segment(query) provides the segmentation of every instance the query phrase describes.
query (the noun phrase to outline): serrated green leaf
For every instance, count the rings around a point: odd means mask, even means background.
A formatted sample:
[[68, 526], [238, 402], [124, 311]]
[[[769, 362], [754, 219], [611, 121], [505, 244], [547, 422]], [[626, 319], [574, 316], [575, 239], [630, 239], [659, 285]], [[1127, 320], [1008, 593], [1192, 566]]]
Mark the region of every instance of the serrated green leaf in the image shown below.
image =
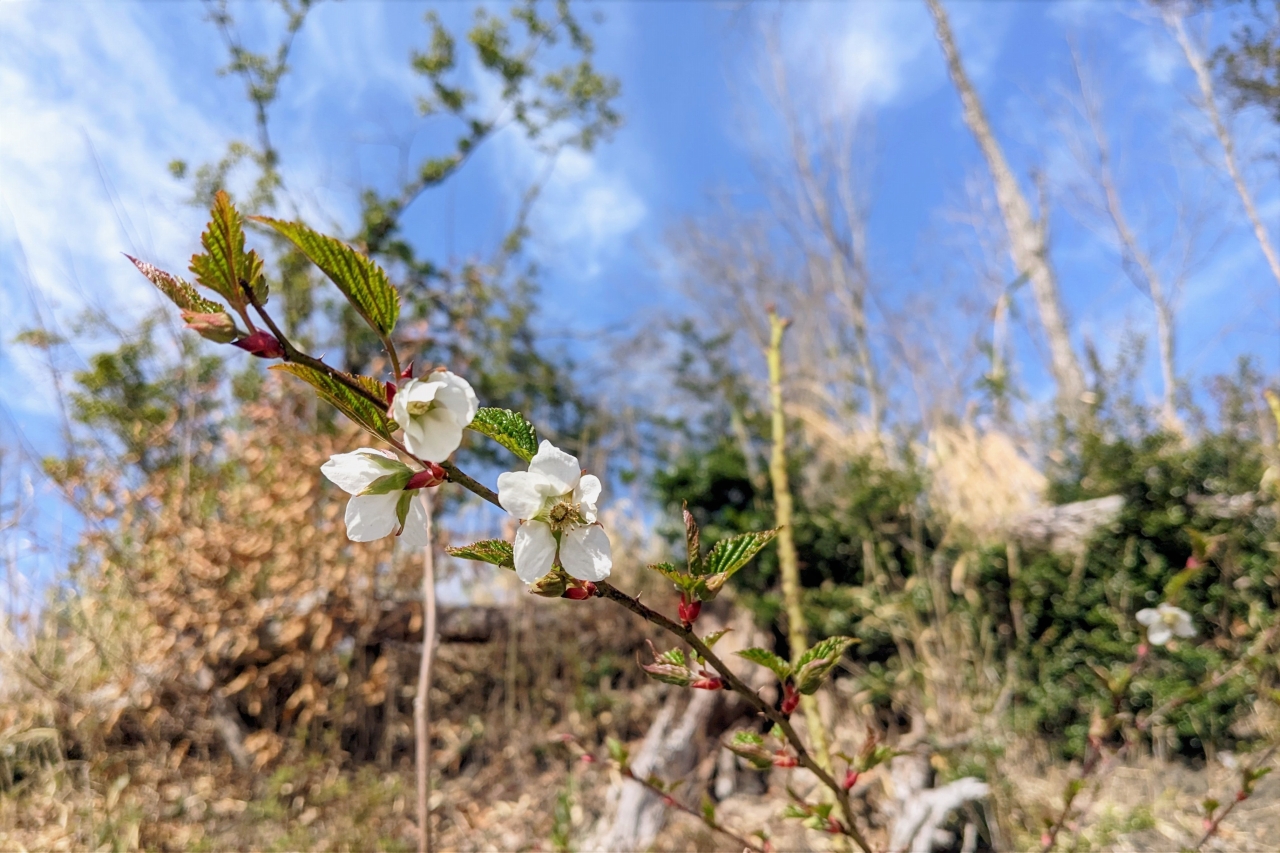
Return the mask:
[[702, 575], [702, 561], [700, 549], [700, 532], [695, 519], [685, 503], [681, 506], [686, 535], [687, 553], [687, 562], [689, 574], [694, 575]]
[[773, 755], [763, 746], [763, 739], [756, 733], [739, 729], [728, 743], [723, 744], [730, 750], [748, 761], [757, 769], [765, 769], [772, 767]]
[[478, 561], [505, 568], [514, 570], [514, 562], [513, 547], [511, 543], [498, 539], [490, 539], [476, 542], [470, 545], [457, 547], [447, 547], [445, 552], [457, 558]]
[[809, 815], [808, 811], [793, 803], [787, 803], [783, 810], [782, 815], [783, 819], [806, 819]]
[[787, 662], [773, 652], [762, 648], [749, 648], [735, 653], [736, 655], [752, 662], [766, 667], [773, 671], [779, 679], [785, 681], [790, 674], [791, 669]]
[[394, 329], [400, 312], [399, 295], [379, 265], [343, 242], [315, 231], [302, 223], [279, 220], [267, 217], [255, 216], [253, 220], [267, 225], [288, 239], [337, 286], [360, 316], [383, 338], [388, 338]]
[[242, 284], [247, 284], [260, 304], [267, 302], [267, 290], [261, 257], [253, 250], [245, 251], [245, 237], [242, 218], [225, 191], [219, 191], [215, 196], [209, 223], [200, 240], [206, 252], [192, 256], [190, 268], [199, 283], [225, 298], [238, 310], [243, 310], [248, 302]]
[[509, 410], [489, 407], [478, 409], [474, 418], [470, 424], [469, 428], [489, 437], [528, 463], [538, 451], [538, 445], [535, 428], [520, 414]]
[[847, 648], [856, 642], [855, 638], [843, 637], [830, 637], [819, 642], [803, 653], [794, 666], [793, 675], [796, 689], [803, 694], [811, 694], [817, 691], [826, 677], [838, 663]]
[[661, 662], [678, 666], [686, 666], [686, 660], [683, 651], [679, 649], [672, 649], [657, 655], [657, 660]]
[[702, 638], [704, 643], [708, 648], [712, 648], [720, 639], [732, 630], [732, 628], [724, 628]]
[[126, 254], [135, 267], [181, 310], [199, 314], [213, 314], [226, 312], [224, 306], [219, 303], [206, 299], [199, 294], [192, 285], [182, 279], [152, 265]]
[[[283, 371], [294, 375], [311, 385], [325, 399], [358, 424], [373, 434], [388, 441], [398, 426], [387, 416], [385, 407], [379, 407], [343, 382], [323, 371], [303, 364], [288, 362], [274, 365], [270, 369]], [[340, 374], [376, 399], [386, 399], [386, 385], [371, 377]]]
[[777, 529], [743, 534], [717, 542], [703, 562], [702, 573], [706, 575], [726, 574], [726, 580], [743, 567], [766, 545], [777, 535]]

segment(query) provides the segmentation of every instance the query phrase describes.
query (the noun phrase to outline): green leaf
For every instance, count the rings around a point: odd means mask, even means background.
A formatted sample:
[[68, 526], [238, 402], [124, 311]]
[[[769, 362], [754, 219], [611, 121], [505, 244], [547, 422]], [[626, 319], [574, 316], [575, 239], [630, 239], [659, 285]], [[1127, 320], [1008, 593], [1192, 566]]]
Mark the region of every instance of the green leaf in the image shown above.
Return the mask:
[[773, 766], [773, 755], [764, 747], [762, 738], [754, 732], [740, 730], [735, 733], [733, 739], [724, 745], [733, 752], [747, 760], [757, 769], [767, 769]]
[[790, 674], [791, 669], [787, 662], [773, 652], [762, 648], [749, 648], [735, 653], [740, 657], [771, 669], [779, 679], [785, 681]]
[[489, 407], [478, 409], [474, 418], [470, 424], [469, 428], [491, 438], [526, 462], [530, 461], [539, 449], [534, 427], [520, 414], [509, 410]]
[[811, 694], [817, 691], [826, 677], [838, 663], [847, 648], [857, 642], [854, 638], [844, 637], [830, 637], [819, 642], [805, 652], [797, 661], [793, 671], [796, 689], [803, 694]]
[[627, 768], [629, 757], [629, 753], [625, 746], [617, 739], [609, 736], [606, 740], [606, 746], [611, 758], [622, 768]]
[[390, 283], [385, 273], [374, 261], [337, 239], [320, 234], [302, 223], [255, 216], [253, 220], [267, 225], [291, 241], [335, 284], [365, 321], [384, 339], [389, 337], [394, 329], [399, 315], [400, 307], [398, 292]]
[[687, 550], [687, 560], [689, 575], [702, 575], [702, 561], [700, 549], [700, 535], [698, 526], [694, 517], [687, 507], [687, 502], [682, 507], [682, 513], [685, 526]]
[[671, 664], [677, 666], [686, 666], [686, 660], [683, 651], [679, 649], [672, 649], [655, 656], [659, 662]]
[[206, 253], [193, 255], [189, 267], [199, 283], [225, 298], [238, 310], [243, 310], [248, 302], [241, 283], [247, 284], [260, 304], [267, 302], [267, 290], [261, 257], [253, 250], [245, 251], [245, 237], [242, 218], [225, 191], [220, 190], [215, 196], [209, 223], [200, 240]]
[[470, 545], [458, 547], [446, 547], [445, 551], [452, 556], [462, 559], [478, 561], [514, 570], [513, 547], [511, 543], [498, 539], [490, 539], [476, 542]]
[[167, 297], [181, 310], [199, 314], [215, 314], [225, 312], [225, 308], [219, 303], [203, 298], [193, 286], [184, 280], [152, 265], [126, 254], [126, 258]]
[[716, 826], [716, 805], [709, 795], [704, 792], [701, 805], [701, 814], [704, 821], [710, 826]]
[[[275, 365], [269, 369], [283, 371], [294, 375], [311, 385], [325, 399], [358, 424], [376, 436], [388, 441], [397, 428], [396, 423], [387, 416], [385, 407], [380, 407], [338, 379], [325, 372], [307, 365], [289, 362]], [[386, 385], [371, 377], [340, 374], [375, 398], [386, 399]]]
[[750, 533], [736, 536], [717, 542], [703, 562], [703, 575], [725, 574], [727, 578], [742, 568], [766, 545], [777, 535], [777, 529]]
[[396, 535], [399, 536], [403, 531], [411, 505], [415, 495], [411, 492], [403, 492], [397, 502], [396, 510], [399, 527], [397, 528]]
[[712, 648], [720, 639], [732, 630], [732, 628], [724, 628], [702, 638], [704, 643], [708, 648]]

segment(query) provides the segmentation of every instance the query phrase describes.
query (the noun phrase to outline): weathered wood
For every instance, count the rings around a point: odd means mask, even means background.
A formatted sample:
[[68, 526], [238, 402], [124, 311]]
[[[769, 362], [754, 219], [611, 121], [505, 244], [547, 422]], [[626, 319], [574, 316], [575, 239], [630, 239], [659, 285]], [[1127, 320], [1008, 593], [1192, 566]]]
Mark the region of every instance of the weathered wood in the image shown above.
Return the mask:
[[1117, 495], [1043, 508], [1014, 517], [1004, 525], [1004, 534], [1025, 548], [1042, 548], [1058, 553], [1076, 554], [1082, 552], [1090, 537], [1097, 531], [1117, 518], [1124, 504], [1124, 497]]

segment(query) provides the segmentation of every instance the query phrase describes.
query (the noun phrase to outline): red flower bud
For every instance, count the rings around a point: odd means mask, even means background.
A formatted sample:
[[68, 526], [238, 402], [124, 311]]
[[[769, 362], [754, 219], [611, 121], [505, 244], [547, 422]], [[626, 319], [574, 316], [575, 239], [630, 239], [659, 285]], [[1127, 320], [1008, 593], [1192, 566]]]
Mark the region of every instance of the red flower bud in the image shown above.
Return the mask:
[[1149, 645], [1145, 642], [1143, 642], [1138, 645], [1137, 650], [1137, 655], [1140, 659], [1145, 657], [1149, 652]]
[[800, 701], [800, 695], [789, 682], [784, 685], [784, 697], [780, 709], [782, 714], [788, 716], [794, 712]]
[[1248, 798], [1249, 795], [1243, 790], [1238, 790], [1235, 796], [1237, 802], [1241, 802]]
[[704, 677], [692, 682], [690, 686], [694, 688], [713, 690], [723, 689], [724, 685], [723, 680], [718, 677]]
[[664, 805], [670, 808], [675, 806], [675, 801], [672, 797], [668, 795], [664, 795], [663, 800]]
[[402, 370], [397, 378], [404, 379], [413, 379], [413, 361], [410, 361]]
[[786, 768], [796, 767], [799, 763], [796, 757], [780, 750], [773, 757], [773, 765], [777, 767]]
[[596, 762], [596, 758], [592, 755], [588, 753], [585, 753], [580, 757], [580, 761], [585, 764], [592, 764]]
[[565, 590], [561, 597], [577, 601], [584, 600], [590, 597], [592, 593], [584, 587], [578, 586], [571, 586]]
[[433, 462], [426, 462], [424, 469], [413, 474], [405, 486], [405, 491], [438, 486], [447, 480], [447, 475], [443, 468]]
[[843, 833], [843, 827], [836, 818], [829, 816], [827, 830], [830, 834], [837, 835]]
[[689, 601], [686, 595], [682, 592], [678, 610], [678, 617], [683, 624], [687, 627], [692, 625], [697, 619], [700, 614], [703, 602], [699, 601]]
[[280, 358], [284, 356], [284, 349], [276, 338], [268, 332], [260, 330], [232, 343], [236, 346], [258, 357], [269, 359]]
[[1185, 568], [1190, 569], [1198, 569], [1204, 566], [1203, 564], [1196, 556], [1192, 555], [1186, 560]]
[[387, 383], [385, 389], [385, 397], [388, 408], [390, 407], [397, 392], [397, 386], [393, 383]]
[[847, 771], [842, 786], [845, 791], [852, 789], [856, 783], [860, 775], [858, 771], [851, 769]]

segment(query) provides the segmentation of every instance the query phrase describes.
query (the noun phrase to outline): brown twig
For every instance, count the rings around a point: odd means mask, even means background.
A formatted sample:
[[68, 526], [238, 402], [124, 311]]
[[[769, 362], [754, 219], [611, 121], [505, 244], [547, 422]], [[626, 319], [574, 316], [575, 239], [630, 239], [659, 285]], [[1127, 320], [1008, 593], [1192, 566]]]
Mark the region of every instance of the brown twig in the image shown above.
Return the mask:
[[721, 833], [746, 849], [762, 853], [766, 853], [766, 848], [756, 844], [750, 840], [728, 829], [703, 813], [698, 812], [683, 804], [673, 796], [648, 780], [635, 775], [629, 766], [625, 766], [620, 769], [624, 776], [640, 784], [661, 797], [665, 805], [679, 810], [700, 820], [711, 829]]
[[432, 664], [437, 630], [432, 532], [432, 509], [429, 489], [421, 489], [421, 499], [426, 518], [427, 542], [423, 556], [422, 590], [424, 613], [423, 646], [421, 656], [417, 692], [414, 705], [416, 752], [417, 811], [419, 822], [419, 853], [431, 853], [430, 810], [429, 800], [430, 788], [430, 767], [429, 694], [432, 677]]
[[[1199, 851], [1207, 841], [1215, 835], [1223, 821], [1227, 818], [1237, 805], [1250, 797], [1252, 792], [1246, 785], [1242, 785], [1224, 809], [1212, 819], [1204, 834], [1192, 849], [1194, 851]], [[1245, 771], [1246, 776], [1267, 763], [1279, 747], [1273, 746], [1266, 751], [1252, 766]]]

